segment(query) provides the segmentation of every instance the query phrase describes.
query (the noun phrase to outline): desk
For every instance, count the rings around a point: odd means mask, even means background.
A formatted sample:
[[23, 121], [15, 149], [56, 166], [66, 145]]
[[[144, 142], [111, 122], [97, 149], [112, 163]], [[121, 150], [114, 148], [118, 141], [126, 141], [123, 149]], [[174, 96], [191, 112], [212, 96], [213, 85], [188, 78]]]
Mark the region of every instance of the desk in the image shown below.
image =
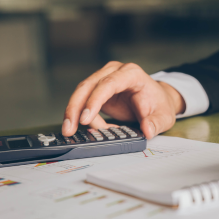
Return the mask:
[[[89, 168], [67, 174], [61, 171], [55, 173], [53, 168], [62, 165], [65, 169], [65, 166], [58, 162], [50, 165], [55, 165], [47, 168], [45, 163], [38, 165], [21, 166], [13, 170], [1, 168], [0, 179], [13, 180], [13, 183], [19, 183], [17, 189], [14, 187], [1, 187], [5, 190], [0, 194], [4, 202], [0, 208], [1, 212], [9, 218], [16, 216], [23, 218], [33, 219], [40, 218], [44, 219], [65, 218], [69, 219], [77, 216], [73, 208], [77, 211], [78, 207], [80, 211], [80, 218], [86, 219], [95, 218], [145, 218], [162, 218], [175, 219], [179, 216], [173, 211], [160, 206], [150, 204], [146, 202], [103, 189], [84, 183], [86, 171], [92, 171], [111, 166], [112, 162], [120, 164], [130, 163], [131, 158], [127, 156], [120, 156], [117, 160], [110, 156], [98, 158], [96, 162], [90, 159], [74, 160], [66, 164], [74, 167], [89, 166]], [[172, 129], [162, 134], [166, 136], [173, 136], [209, 142], [219, 142], [217, 130], [219, 123], [219, 113], [208, 116], [200, 116], [187, 119], [178, 120]], [[0, 135], [29, 134], [60, 132], [61, 125], [50, 126], [0, 132]], [[211, 211], [199, 212], [197, 214], [185, 215], [180, 215], [179, 219], [210, 218], [218, 218], [218, 209], [214, 207]], [[95, 217], [95, 212], [101, 209], [107, 213], [109, 217]], [[77, 197], [84, 194], [89, 194], [88, 199], [81, 201]], [[79, 185], [83, 190], [78, 189], [76, 194], [69, 194]], [[114, 206], [115, 212], [110, 214], [108, 206]], [[124, 123], [127, 125], [138, 126], [138, 123]], [[118, 124], [125, 124], [120, 122], [115, 122]], [[94, 201], [101, 199], [98, 203]], [[121, 202], [124, 206], [120, 207]], [[78, 128], [87, 128], [81, 126]], [[89, 206], [84, 204], [90, 203]]]
[[[219, 113], [218, 113], [206, 116], [198, 116], [185, 119], [179, 119], [175, 124], [170, 130], [166, 132], [161, 134], [161, 135], [168, 136], [180, 137], [188, 139], [201, 141], [208, 142], [219, 143]], [[51, 125], [49, 126], [37, 127], [33, 128], [21, 129], [16, 130], [0, 131], [0, 136], [10, 135], [29, 134], [35, 134], [42, 133], [46, 134], [52, 132], [56, 133], [61, 131], [61, 125]], [[123, 124], [132, 126], [136, 127], [140, 126], [137, 123], [121, 122], [111, 119], [110, 118], [109, 122], [121, 125]], [[86, 127], [79, 126], [80, 129], [85, 129]]]

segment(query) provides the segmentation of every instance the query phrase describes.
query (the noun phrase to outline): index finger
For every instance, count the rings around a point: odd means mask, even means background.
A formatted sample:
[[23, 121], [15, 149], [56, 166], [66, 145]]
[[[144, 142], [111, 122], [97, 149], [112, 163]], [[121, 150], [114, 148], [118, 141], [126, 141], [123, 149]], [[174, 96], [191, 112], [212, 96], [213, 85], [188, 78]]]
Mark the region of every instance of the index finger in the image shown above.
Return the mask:
[[[140, 77], [139, 79], [136, 74], [140, 71], [139, 70], [143, 71], [140, 67], [136, 68], [127, 68], [125, 64], [122, 67], [104, 78], [100, 80], [88, 99], [84, 110], [81, 116], [80, 121], [81, 125], [86, 125], [90, 123], [96, 116], [99, 112], [104, 104], [114, 95], [125, 91], [132, 90], [133, 92], [137, 92], [138, 87], [142, 84], [143, 86], [144, 84]], [[135, 85], [138, 84], [137, 86]]]
[[70, 98], [69, 102], [66, 109], [64, 117], [64, 121], [62, 127], [62, 134], [65, 136], [69, 136], [73, 135], [76, 131], [78, 127], [79, 119], [82, 110], [83, 110], [87, 100], [98, 82], [101, 78], [111, 73], [117, 69], [124, 64], [114, 61], [116, 62], [110, 62], [101, 69], [80, 83]]

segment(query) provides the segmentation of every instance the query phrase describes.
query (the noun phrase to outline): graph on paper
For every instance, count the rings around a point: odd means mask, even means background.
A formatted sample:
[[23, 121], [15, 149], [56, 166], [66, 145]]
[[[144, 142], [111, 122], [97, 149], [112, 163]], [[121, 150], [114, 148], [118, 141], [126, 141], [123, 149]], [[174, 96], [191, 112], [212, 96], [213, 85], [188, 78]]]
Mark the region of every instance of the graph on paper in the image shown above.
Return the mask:
[[11, 186], [16, 185], [21, 183], [19, 182], [17, 182], [9, 179], [1, 178], [0, 179], [0, 187], [7, 186]]
[[49, 162], [39, 163], [34, 166], [34, 167], [38, 167], [50, 164], [59, 162], [57, 161], [53, 162]]
[[32, 165], [29, 165], [25, 168], [28, 168], [32, 170], [40, 171], [52, 174], [64, 174], [69, 173], [75, 171], [81, 170], [92, 166], [94, 164], [90, 162], [77, 161], [73, 161], [69, 160], [71, 161], [54, 162], [50, 162], [40, 163]]
[[32, 195], [41, 199], [43, 204], [44, 199], [50, 200], [51, 206], [55, 204], [58, 206], [72, 206], [67, 209], [71, 209], [74, 213], [76, 215], [81, 218], [116, 218], [120, 216], [126, 217], [127, 214], [134, 213], [134, 214], [139, 211], [145, 211], [144, 215], [148, 215], [150, 217], [164, 212], [166, 208], [161, 208], [158, 206], [153, 206], [136, 199], [118, 194], [113, 193], [109, 191], [98, 188], [88, 184], [84, 184], [84, 186], [67, 186], [48, 188], [41, 190], [35, 191]]
[[136, 153], [132, 153], [128, 155], [140, 158], [146, 158], [150, 160], [157, 159], [166, 158], [171, 156], [175, 156], [194, 151], [198, 151], [198, 149], [196, 148], [189, 148], [185, 146], [181, 147], [182, 146], [166, 146], [153, 144], [149, 144], [151, 145], [148, 145], [147, 149], [141, 152]]

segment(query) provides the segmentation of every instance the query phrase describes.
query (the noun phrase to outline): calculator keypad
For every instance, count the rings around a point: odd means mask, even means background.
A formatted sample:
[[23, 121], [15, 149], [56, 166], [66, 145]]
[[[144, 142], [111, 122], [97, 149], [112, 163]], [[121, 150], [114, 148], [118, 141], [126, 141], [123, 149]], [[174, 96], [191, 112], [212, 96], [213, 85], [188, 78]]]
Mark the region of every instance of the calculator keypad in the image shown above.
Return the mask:
[[119, 138], [123, 139], [127, 137], [127, 135], [119, 129], [114, 127], [110, 127], [112, 128], [109, 128], [112, 132], [116, 134]]
[[64, 137], [64, 139], [67, 144], [71, 144], [71, 142], [69, 138], [68, 137]]
[[76, 143], [80, 143], [81, 142], [77, 135], [75, 134], [72, 136], [74, 140]]
[[100, 132], [97, 130], [93, 129], [89, 129], [87, 130], [96, 140], [97, 141], [102, 141], [104, 139]]
[[86, 142], [90, 142], [90, 140], [87, 135], [83, 132], [79, 130], [76, 132], [81, 136], [79, 137], [83, 137], [81, 138]]
[[133, 131], [133, 130], [126, 126], [121, 126], [120, 129], [124, 131], [129, 135], [132, 137], [137, 137], [137, 133]]
[[97, 130], [95, 129], [88, 129], [85, 131], [78, 130], [73, 136], [69, 137], [65, 137], [61, 135], [63, 139], [63, 140], [58, 139], [57, 135], [56, 138], [56, 145], [63, 145], [63, 141], [64, 139], [64, 144], [78, 144], [99, 141], [117, 140], [121, 139], [132, 138], [138, 137], [138, 135], [135, 131], [130, 128], [126, 126], [122, 126], [118, 128], [114, 127], [109, 127], [111, 128], [107, 129], [102, 128]]
[[111, 132], [106, 129], [99, 129], [99, 130], [108, 140], [112, 140], [116, 138], [115, 137]]

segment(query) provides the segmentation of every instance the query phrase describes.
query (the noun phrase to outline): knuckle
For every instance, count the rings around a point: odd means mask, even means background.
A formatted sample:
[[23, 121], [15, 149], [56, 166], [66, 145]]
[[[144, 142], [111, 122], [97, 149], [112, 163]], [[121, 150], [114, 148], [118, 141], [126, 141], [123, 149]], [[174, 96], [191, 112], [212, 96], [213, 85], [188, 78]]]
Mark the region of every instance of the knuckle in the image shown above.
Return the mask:
[[65, 118], [70, 116], [71, 115], [71, 111], [72, 107], [73, 106], [69, 105], [66, 107], [65, 114]]
[[108, 68], [109, 67], [117, 66], [123, 64], [121, 62], [117, 61], [110, 61], [104, 66]]
[[77, 86], [77, 88], [75, 89], [87, 87], [90, 83], [88, 80], [88, 79], [81, 81]]
[[132, 69], [140, 69], [139, 65], [138, 65], [134, 63], [130, 62], [131, 63], [127, 63], [123, 65], [123, 68]]
[[115, 83], [115, 81], [113, 77], [108, 76], [106, 77], [105, 77], [99, 80], [99, 84], [112, 85], [116, 84]]

